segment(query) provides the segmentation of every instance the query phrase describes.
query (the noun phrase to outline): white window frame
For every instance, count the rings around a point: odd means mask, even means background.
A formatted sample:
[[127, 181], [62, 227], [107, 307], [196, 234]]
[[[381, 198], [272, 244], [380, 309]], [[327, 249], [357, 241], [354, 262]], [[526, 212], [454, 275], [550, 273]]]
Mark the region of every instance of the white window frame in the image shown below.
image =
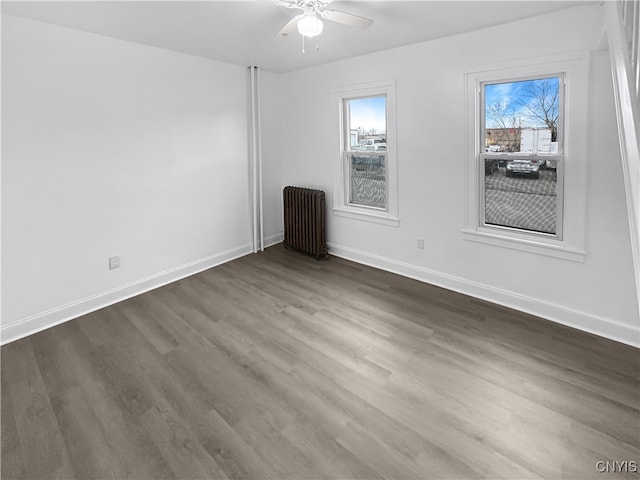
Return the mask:
[[[462, 233], [466, 240], [580, 262], [584, 261], [586, 254], [584, 243], [585, 239], [587, 167], [588, 103], [589, 53], [583, 51], [551, 56], [526, 59], [484, 66], [479, 70], [466, 73], [466, 109], [468, 129], [467, 141], [468, 149], [465, 172], [465, 215]], [[564, 122], [559, 127], [559, 133], [563, 135], [564, 151], [560, 152], [557, 193], [558, 197], [558, 218], [556, 235], [548, 234], [484, 224], [484, 169], [480, 168], [484, 153], [484, 139], [480, 137], [484, 130], [484, 111], [482, 86], [487, 84], [556, 76], [560, 74], [564, 76], [563, 109]]]
[[[558, 72], [534, 77], [498, 79], [490, 81], [481, 81], [479, 87], [479, 115], [480, 141], [477, 165], [480, 173], [478, 182], [479, 194], [479, 221], [482, 226], [497, 231], [514, 231], [528, 235], [562, 240], [563, 229], [564, 169], [564, 121], [565, 115], [564, 104], [566, 81], [564, 72]], [[558, 152], [554, 154], [538, 154], [538, 152], [498, 152], [492, 153], [483, 151], [486, 135], [486, 110], [485, 85], [544, 79], [545, 78], [559, 78], [559, 112], [557, 138]], [[556, 162], [557, 179], [556, 192], [556, 233], [553, 234], [500, 225], [486, 224], [485, 219], [485, 210], [486, 204], [485, 197], [484, 166], [484, 159], [498, 159], [508, 161], [517, 158], [525, 158], [544, 162], [548, 160]]]
[[[333, 103], [337, 105], [340, 131], [339, 144], [336, 166], [336, 176], [334, 192], [334, 204], [333, 211], [335, 215], [350, 218], [367, 221], [384, 225], [399, 226], [398, 205], [397, 148], [396, 123], [396, 81], [384, 81], [341, 87], [333, 89]], [[371, 154], [385, 155], [385, 170], [386, 204], [385, 208], [355, 204], [350, 202], [350, 164], [348, 160], [348, 154], [349, 132], [345, 131], [349, 127], [344, 106], [346, 101], [359, 98], [386, 96], [386, 151], [372, 151]]]

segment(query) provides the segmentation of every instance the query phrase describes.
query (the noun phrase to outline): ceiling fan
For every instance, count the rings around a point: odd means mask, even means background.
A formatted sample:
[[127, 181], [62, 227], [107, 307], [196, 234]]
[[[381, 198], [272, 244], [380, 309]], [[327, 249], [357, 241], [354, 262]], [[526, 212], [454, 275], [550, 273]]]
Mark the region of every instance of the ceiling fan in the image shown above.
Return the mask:
[[271, 0], [276, 4], [288, 8], [297, 9], [303, 12], [293, 18], [278, 32], [277, 36], [281, 36], [285, 37], [296, 30], [304, 37], [314, 37], [320, 34], [323, 29], [323, 20], [327, 20], [353, 27], [362, 28], [368, 28], [374, 22], [371, 19], [348, 13], [335, 10], [323, 10], [332, 0]]

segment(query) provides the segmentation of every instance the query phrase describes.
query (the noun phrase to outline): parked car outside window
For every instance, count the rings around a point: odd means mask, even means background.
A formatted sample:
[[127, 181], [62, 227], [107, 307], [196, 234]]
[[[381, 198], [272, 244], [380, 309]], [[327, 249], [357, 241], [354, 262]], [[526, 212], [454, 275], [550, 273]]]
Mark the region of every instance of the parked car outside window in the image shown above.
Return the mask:
[[540, 178], [539, 177], [539, 171], [541, 166], [541, 162], [536, 159], [515, 159], [507, 163], [505, 175], [508, 177], [511, 177], [515, 174], [519, 174], [531, 176], [536, 179]]

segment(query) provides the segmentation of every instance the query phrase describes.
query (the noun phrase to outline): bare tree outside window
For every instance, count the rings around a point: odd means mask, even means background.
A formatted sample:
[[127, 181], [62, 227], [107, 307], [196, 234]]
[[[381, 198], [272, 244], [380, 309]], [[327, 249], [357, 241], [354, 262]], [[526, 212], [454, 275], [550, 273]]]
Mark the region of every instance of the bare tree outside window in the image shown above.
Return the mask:
[[551, 130], [551, 142], [557, 142], [559, 111], [559, 79], [555, 76], [554, 78], [540, 79], [526, 82], [522, 82], [522, 87], [519, 95], [515, 103], [520, 109], [521, 114], [527, 119], [529, 124], [536, 125], [543, 124]]
[[486, 115], [489, 123], [493, 126], [492, 130], [488, 130], [486, 142], [487, 146], [493, 145], [499, 147], [497, 150], [511, 152], [519, 150], [520, 142], [520, 134], [521, 122], [518, 116], [514, 105], [503, 100], [499, 100], [487, 106], [487, 110]]
[[519, 153], [522, 129], [529, 128], [539, 129], [546, 128], [551, 131], [551, 142], [557, 142], [560, 99], [560, 77], [551, 77], [504, 83], [489, 84], [485, 85], [485, 123], [487, 134], [485, 145], [488, 150], [493, 150]]

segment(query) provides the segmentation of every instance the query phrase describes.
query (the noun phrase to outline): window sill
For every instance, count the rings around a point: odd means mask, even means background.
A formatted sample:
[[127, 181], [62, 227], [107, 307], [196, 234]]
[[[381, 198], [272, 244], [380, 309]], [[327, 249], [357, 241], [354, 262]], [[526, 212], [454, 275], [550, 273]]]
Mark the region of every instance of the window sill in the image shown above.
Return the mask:
[[392, 216], [385, 212], [383, 213], [379, 213], [371, 211], [366, 211], [357, 209], [345, 208], [332, 208], [335, 215], [344, 217], [354, 219], [396, 227], [399, 227], [399, 218]]
[[517, 250], [547, 256], [583, 263], [585, 260], [586, 252], [565, 246], [548, 243], [538, 240], [511, 237], [481, 230], [465, 229], [461, 231], [465, 240]]

